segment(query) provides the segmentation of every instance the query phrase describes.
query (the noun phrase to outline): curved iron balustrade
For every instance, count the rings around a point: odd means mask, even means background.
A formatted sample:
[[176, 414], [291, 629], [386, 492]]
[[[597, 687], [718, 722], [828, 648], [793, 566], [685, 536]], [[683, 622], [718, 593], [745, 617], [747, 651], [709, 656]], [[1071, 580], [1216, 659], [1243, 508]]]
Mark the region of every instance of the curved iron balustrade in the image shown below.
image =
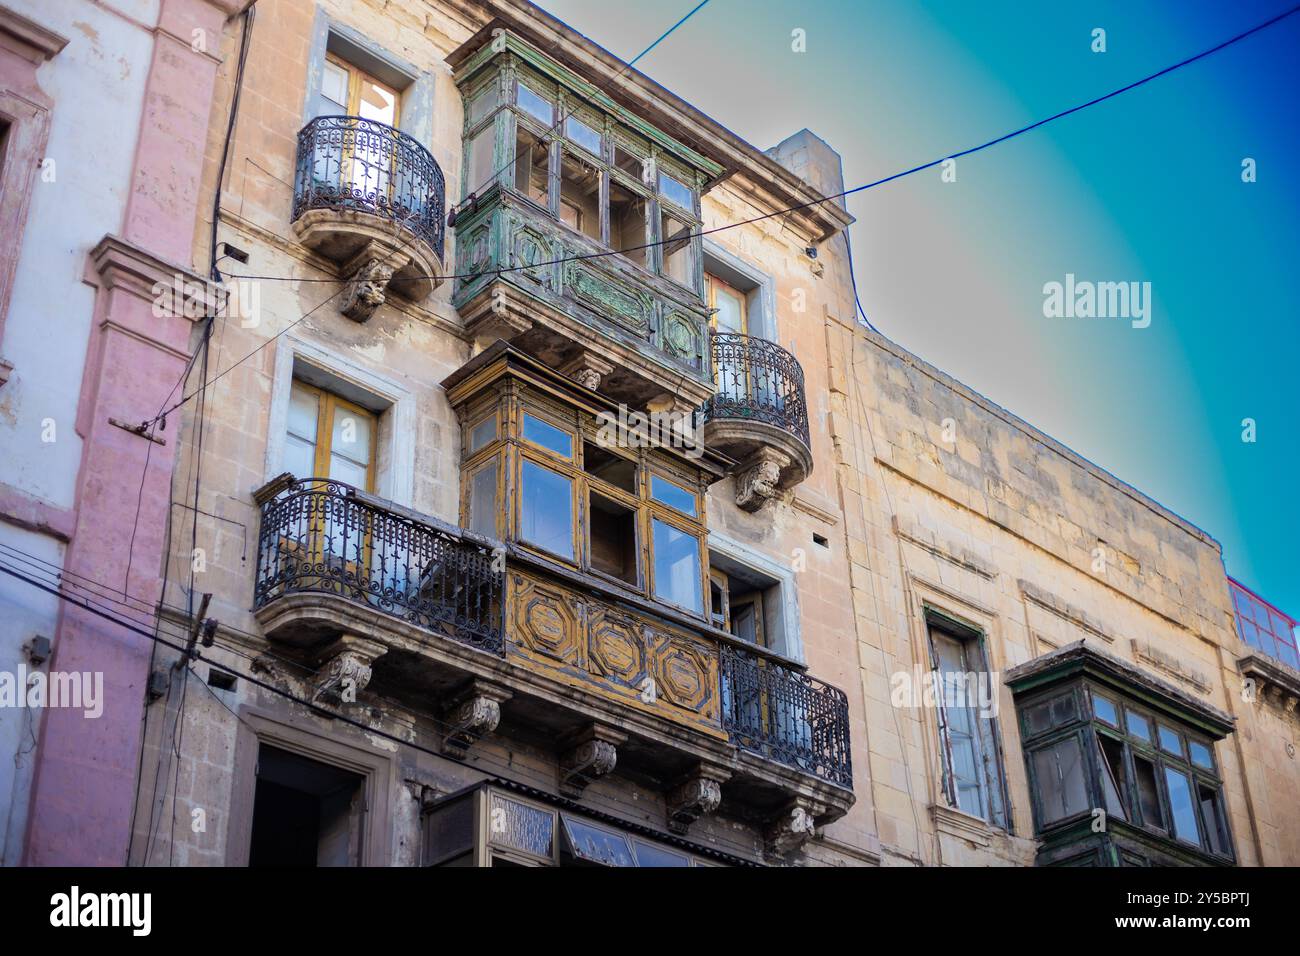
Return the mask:
[[798, 671], [730, 645], [720, 648], [723, 727], [736, 745], [779, 763], [796, 768], [851, 790], [852, 786], [848, 704], [845, 692]]
[[474, 647], [500, 655], [505, 652], [502, 634], [504, 572], [493, 570], [492, 552], [439, 528], [413, 520], [361, 499], [356, 488], [333, 480], [310, 478], [298, 480], [262, 506], [254, 605], [259, 608], [284, 595], [299, 592], [334, 594], [364, 603], [380, 611]]
[[443, 254], [445, 223], [445, 179], [440, 167], [429, 151], [411, 136], [385, 124], [352, 116], [321, 116], [310, 121], [299, 133], [294, 190], [293, 220], [311, 209], [359, 210], [399, 222], [431, 246], [440, 258]]
[[734, 333], [714, 333], [711, 337], [711, 351], [717, 391], [704, 405], [704, 420], [739, 419], [765, 422], [791, 433], [809, 445], [809, 424], [802, 367], [789, 351], [766, 339]]

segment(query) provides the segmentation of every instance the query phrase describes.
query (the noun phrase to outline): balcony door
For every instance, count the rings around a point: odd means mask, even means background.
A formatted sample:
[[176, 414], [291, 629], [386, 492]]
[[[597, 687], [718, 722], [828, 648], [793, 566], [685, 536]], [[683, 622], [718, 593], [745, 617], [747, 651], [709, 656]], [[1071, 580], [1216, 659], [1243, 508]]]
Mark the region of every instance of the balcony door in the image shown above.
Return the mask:
[[[295, 379], [291, 391], [284, 461], [285, 469], [298, 478], [310, 477], [345, 483], [365, 492], [374, 491], [376, 415], [334, 394]], [[364, 513], [359, 509], [337, 509], [331, 505], [339, 499], [326, 494], [323, 484], [318, 493], [309, 495], [291, 542], [281, 542], [283, 552], [308, 561], [311, 576], [328, 577], [349, 584], [366, 576], [360, 572], [372, 563], [372, 529], [361, 526]]]
[[[340, 144], [331, 144], [317, 161], [334, 159], [338, 162], [337, 185], [341, 192], [370, 205], [386, 206], [394, 192], [394, 180], [398, 174], [392, 164], [397, 151], [393, 148], [392, 132], [357, 122], [346, 131]], [[321, 109], [396, 128], [400, 117], [400, 95], [397, 90], [368, 73], [332, 54], [328, 53], [322, 77]], [[326, 176], [336, 171], [325, 168]]]
[[[714, 310], [711, 321], [714, 332], [725, 334], [749, 335], [748, 299], [745, 294], [711, 273], [707, 278], [709, 305]], [[748, 371], [744, 362], [734, 358], [724, 357], [715, 362], [716, 385], [719, 392], [731, 401], [743, 403], [749, 391]], [[735, 354], [735, 350], [730, 350], [730, 354]]]

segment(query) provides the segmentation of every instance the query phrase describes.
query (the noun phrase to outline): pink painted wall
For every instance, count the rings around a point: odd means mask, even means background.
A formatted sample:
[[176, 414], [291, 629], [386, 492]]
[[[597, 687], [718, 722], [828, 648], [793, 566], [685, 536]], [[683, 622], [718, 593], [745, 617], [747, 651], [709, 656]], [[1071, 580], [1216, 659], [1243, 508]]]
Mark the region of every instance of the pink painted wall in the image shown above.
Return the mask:
[[[190, 319], [153, 316], [151, 285], [189, 267], [199, 203], [212, 201], [198, 190], [217, 67], [215, 56], [191, 49], [194, 29], [206, 30], [206, 50], [219, 51], [224, 20], [244, 7], [244, 0], [162, 0], [126, 212], [117, 243], [101, 244], [86, 265], [87, 280], [99, 287], [78, 411], [77, 430], [84, 442], [77, 486], [74, 525], [66, 559], [66, 570], [102, 582], [125, 583], [130, 594], [151, 601], [158, 598], [175, 443], [162, 446], [109, 423], [110, 418], [136, 423], [155, 416], [183, 371], [194, 329]], [[24, 860], [35, 865], [123, 865], [126, 861], [141, 742], [142, 717], [152, 642], [64, 603], [51, 668], [56, 671], [103, 671], [105, 709], [100, 719], [87, 719], [79, 709], [47, 709], [41, 731]]]

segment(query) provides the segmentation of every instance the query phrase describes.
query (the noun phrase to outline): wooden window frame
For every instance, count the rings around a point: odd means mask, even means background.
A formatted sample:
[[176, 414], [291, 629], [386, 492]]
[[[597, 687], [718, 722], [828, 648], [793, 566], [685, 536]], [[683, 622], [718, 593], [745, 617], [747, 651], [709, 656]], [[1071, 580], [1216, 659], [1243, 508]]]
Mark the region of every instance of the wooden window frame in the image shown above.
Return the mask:
[[299, 378], [294, 378], [290, 388], [299, 388], [317, 395], [317, 417], [313, 475], [295, 477], [329, 479], [328, 463], [332, 449], [334, 414], [341, 408], [369, 421], [372, 427], [369, 460], [367, 464], [366, 486], [360, 490], [374, 494], [379, 433], [379, 414], [341, 397], [330, 390], [313, 385]]
[[326, 51], [326, 61], [344, 70], [348, 76], [348, 102], [346, 106], [348, 116], [360, 117], [361, 90], [364, 82], [368, 82], [394, 96], [394, 113], [392, 127], [398, 129], [402, 114], [402, 92], [389, 84], [382, 81], [367, 71], [351, 63], [335, 53]]

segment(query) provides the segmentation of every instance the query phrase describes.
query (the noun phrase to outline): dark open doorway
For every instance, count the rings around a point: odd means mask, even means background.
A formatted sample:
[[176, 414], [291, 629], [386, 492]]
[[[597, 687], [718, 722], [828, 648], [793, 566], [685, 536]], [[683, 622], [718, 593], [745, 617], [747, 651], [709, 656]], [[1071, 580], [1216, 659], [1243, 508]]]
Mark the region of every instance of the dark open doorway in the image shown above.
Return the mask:
[[263, 744], [259, 751], [249, 866], [351, 866], [360, 864], [364, 805], [364, 778], [358, 774]]

